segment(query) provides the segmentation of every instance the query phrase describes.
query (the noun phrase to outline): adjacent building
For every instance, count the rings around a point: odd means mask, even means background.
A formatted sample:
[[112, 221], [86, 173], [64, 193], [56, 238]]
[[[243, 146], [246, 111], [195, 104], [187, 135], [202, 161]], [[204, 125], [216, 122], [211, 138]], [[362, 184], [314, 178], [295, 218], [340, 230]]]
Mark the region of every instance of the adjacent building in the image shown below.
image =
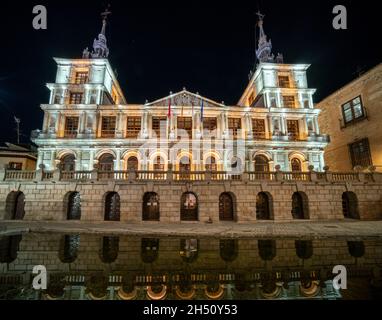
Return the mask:
[[24, 144], [14, 144], [6, 142], [3, 146], [0, 146], [0, 168], [10, 170], [14, 170], [18, 171], [23, 170], [36, 170], [37, 154], [37, 150], [35, 146]]
[[375, 67], [356, 79], [335, 92], [317, 104], [317, 108], [321, 109], [322, 111], [319, 117], [319, 123], [322, 130], [330, 135], [331, 139], [331, 143], [325, 148], [325, 162], [329, 166], [331, 171], [340, 171], [344, 172], [353, 170], [355, 168], [359, 170], [373, 170], [382, 171], [382, 131], [381, 127], [382, 119], [382, 63]]

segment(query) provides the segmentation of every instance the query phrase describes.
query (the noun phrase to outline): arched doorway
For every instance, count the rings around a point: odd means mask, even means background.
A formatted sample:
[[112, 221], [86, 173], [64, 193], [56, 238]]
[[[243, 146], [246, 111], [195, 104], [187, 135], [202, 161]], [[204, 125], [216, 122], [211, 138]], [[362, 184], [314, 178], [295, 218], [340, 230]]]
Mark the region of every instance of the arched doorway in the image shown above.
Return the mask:
[[102, 262], [107, 263], [111, 263], [115, 262], [118, 256], [119, 250], [119, 237], [111, 236], [104, 236], [102, 240], [102, 246], [101, 255], [100, 257]]
[[255, 164], [255, 172], [269, 172], [269, 162], [267, 158], [265, 156], [261, 155], [257, 155], [254, 160]]
[[342, 195], [342, 203], [343, 213], [345, 218], [354, 219], [360, 219], [358, 208], [358, 200], [356, 194], [352, 192], [344, 192]]
[[205, 170], [209, 172], [216, 172], [217, 170], [217, 165], [215, 157], [208, 157], [206, 160], [205, 166]]
[[129, 157], [127, 161], [127, 170], [129, 171], [131, 170], [138, 171], [138, 161], [137, 157], [133, 156], [131, 157]]
[[271, 210], [272, 203], [271, 202], [271, 198], [270, 194], [264, 192], [260, 192], [257, 196], [256, 201], [256, 219], [259, 220], [271, 220], [273, 217]]
[[158, 195], [154, 192], [149, 192], [144, 194], [143, 200], [142, 219], [144, 221], [159, 221], [160, 219], [160, 206], [159, 199]]
[[191, 162], [189, 157], [185, 156], [184, 156], [180, 159], [179, 166], [179, 170], [181, 179], [188, 179], [190, 178], [191, 166]]
[[67, 220], [80, 220], [81, 218], [81, 200], [80, 193], [78, 192], [71, 192], [69, 195], [68, 199], [67, 212]]
[[114, 169], [114, 156], [110, 154], [103, 154], [99, 159], [99, 171], [104, 172], [112, 172]]
[[106, 194], [105, 201], [105, 205], [104, 220], [107, 221], [120, 221], [120, 197], [118, 193], [114, 192], [110, 192]]
[[65, 235], [61, 238], [59, 254], [59, 258], [62, 263], [71, 263], [75, 261], [77, 259], [78, 251], [80, 244], [80, 235]]
[[74, 172], [75, 170], [75, 157], [73, 154], [69, 154], [62, 157], [62, 158], [60, 162], [61, 170], [64, 172]]
[[263, 261], [270, 261], [274, 259], [276, 256], [276, 241], [274, 240], [258, 240], [258, 243], [259, 255]]
[[17, 191], [19, 192], [12, 192], [7, 196], [6, 203], [6, 213], [5, 220], [23, 220], [23, 219], [25, 215], [25, 196], [23, 192]]
[[159, 239], [153, 238], [143, 238], [141, 241], [141, 258], [144, 263], [152, 263], [158, 258], [159, 252]]
[[195, 194], [190, 192], [186, 192], [185, 194], [184, 192], [181, 198], [181, 221], [197, 221], [198, 219], [198, 202], [197, 198]]
[[349, 254], [353, 257], [356, 258], [360, 258], [364, 256], [365, 254], [365, 246], [363, 241], [349, 241], [347, 242]]
[[308, 204], [308, 199], [305, 193], [301, 192], [295, 192], [292, 197], [292, 215], [293, 219], [309, 219]]
[[220, 256], [224, 261], [228, 262], [232, 262], [237, 259], [238, 253], [238, 241], [235, 239], [224, 239], [220, 240]]
[[295, 243], [296, 255], [301, 259], [305, 260], [310, 259], [313, 255], [313, 246], [312, 241], [308, 241], [296, 240]]
[[22, 235], [13, 235], [15, 236], [10, 236], [0, 237], [0, 263], [12, 263], [17, 258], [17, 254], [19, 249], [19, 245], [22, 239]]
[[301, 161], [297, 158], [293, 158], [291, 161], [291, 166], [292, 172], [302, 172], [302, 165]]
[[219, 200], [219, 220], [222, 221], [234, 221], [235, 219], [234, 205], [234, 201], [233, 197], [231, 193], [225, 192], [220, 195]]

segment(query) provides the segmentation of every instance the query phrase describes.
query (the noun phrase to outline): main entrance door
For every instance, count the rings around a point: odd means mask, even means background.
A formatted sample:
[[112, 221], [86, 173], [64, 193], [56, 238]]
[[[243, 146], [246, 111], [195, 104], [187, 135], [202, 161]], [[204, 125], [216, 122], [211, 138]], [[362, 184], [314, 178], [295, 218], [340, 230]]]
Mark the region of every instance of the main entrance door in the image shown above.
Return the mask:
[[144, 195], [143, 200], [143, 215], [142, 219], [145, 221], [159, 221], [160, 217], [159, 204], [159, 198], [157, 194], [153, 192], [149, 192]]
[[189, 193], [184, 193], [181, 198], [181, 220], [184, 221], [197, 221], [198, 219], [198, 204], [196, 196], [192, 193], [188, 192]]
[[219, 217], [220, 221], [234, 221], [234, 212], [233, 201], [232, 196], [228, 193], [223, 193], [220, 195], [219, 202]]

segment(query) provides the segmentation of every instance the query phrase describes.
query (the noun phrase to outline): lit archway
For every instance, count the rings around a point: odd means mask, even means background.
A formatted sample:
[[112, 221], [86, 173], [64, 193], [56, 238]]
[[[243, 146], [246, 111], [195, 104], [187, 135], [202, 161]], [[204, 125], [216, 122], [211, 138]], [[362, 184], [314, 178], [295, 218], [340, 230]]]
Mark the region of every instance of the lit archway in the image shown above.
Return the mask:
[[187, 192], [183, 194], [181, 198], [181, 221], [197, 221], [198, 219], [198, 200], [195, 194], [191, 192]]
[[256, 157], [255, 155], [254, 162], [255, 172], [269, 172], [269, 160], [263, 155], [257, 155]]

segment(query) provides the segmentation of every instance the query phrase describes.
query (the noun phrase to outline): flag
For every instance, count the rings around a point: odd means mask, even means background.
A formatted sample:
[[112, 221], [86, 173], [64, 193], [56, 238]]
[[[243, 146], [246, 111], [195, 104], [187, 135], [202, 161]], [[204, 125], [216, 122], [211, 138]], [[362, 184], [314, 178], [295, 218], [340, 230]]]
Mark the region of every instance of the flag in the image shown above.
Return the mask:
[[204, 108], [204, 102], [202, 98], [201, 101], [201, 122], [203, 122], [203, 118]]

